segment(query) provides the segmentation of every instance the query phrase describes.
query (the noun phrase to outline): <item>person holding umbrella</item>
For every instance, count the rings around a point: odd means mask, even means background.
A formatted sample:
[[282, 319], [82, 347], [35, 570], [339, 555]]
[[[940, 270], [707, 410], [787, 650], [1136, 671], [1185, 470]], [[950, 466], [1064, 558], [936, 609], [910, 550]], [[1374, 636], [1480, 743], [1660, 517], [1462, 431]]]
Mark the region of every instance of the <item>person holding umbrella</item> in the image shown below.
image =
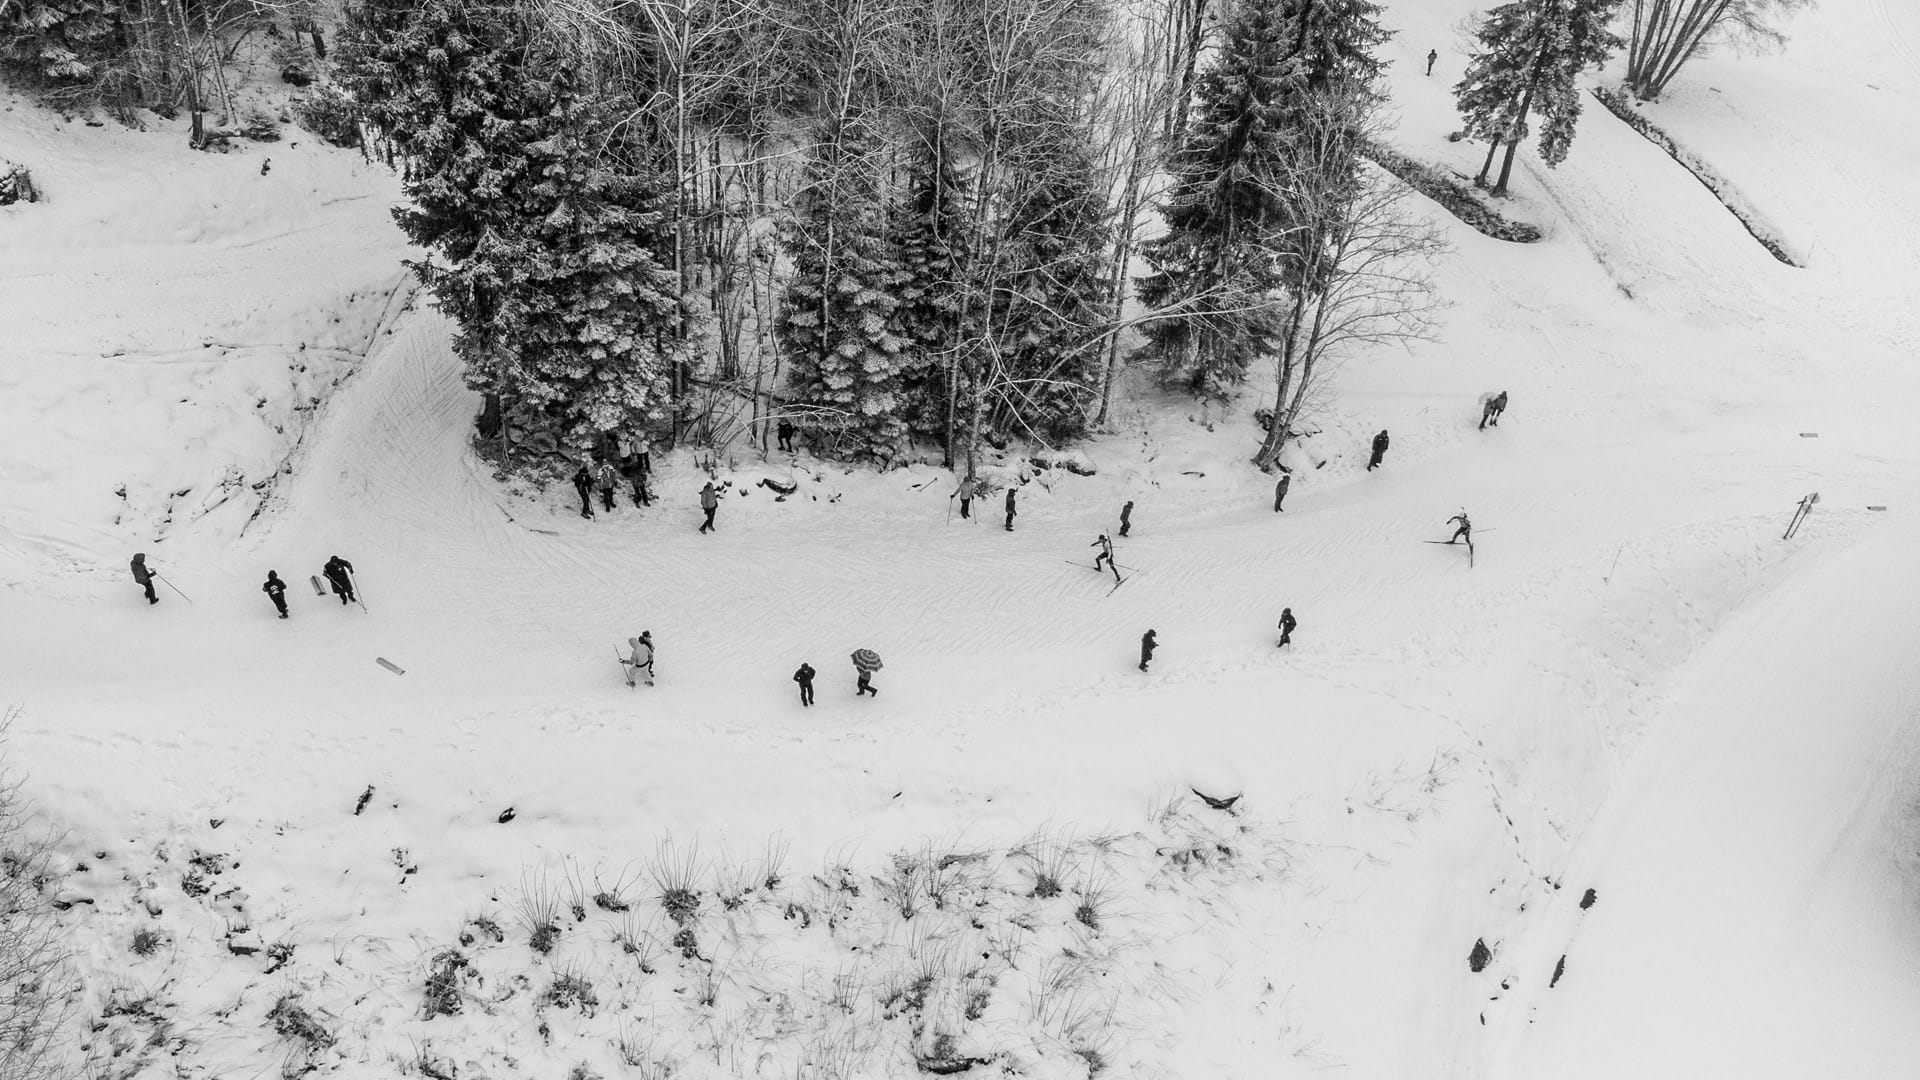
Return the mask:
[[870, 694], [877, 697], [877, 689], [871, 685], [871, 674], [883, 667], [881, 659], [873, 650], [863, 648], [857, 650], [850, 655], [858, 674], [856, 696]]

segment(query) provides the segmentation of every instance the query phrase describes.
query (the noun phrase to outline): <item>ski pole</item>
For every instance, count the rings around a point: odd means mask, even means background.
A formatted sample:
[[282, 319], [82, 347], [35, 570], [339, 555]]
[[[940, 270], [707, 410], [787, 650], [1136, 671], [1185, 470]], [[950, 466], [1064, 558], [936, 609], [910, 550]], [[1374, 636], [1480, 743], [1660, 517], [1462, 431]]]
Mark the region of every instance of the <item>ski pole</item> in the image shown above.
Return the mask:
[[349, 584], [352, 588], [354, 596], [355, 603], [362, 607], [363, 613], [370, 613], [361, 597], [361, 589], [357, 581], [357, 577], [352, 570], [347, 570], [346, 574]]
[[158, 578], [172, 590], [179, 595], [190, 604], [192, 604], [191, 598], [187, 596], [167, 579], [155, 572], [153, 576]]

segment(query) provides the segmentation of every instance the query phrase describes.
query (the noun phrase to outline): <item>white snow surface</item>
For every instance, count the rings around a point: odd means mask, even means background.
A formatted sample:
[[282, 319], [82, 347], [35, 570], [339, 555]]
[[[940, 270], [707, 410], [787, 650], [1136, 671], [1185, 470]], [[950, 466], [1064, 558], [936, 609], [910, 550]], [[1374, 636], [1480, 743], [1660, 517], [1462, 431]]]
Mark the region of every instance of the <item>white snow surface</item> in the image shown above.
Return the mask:
[[[49, 201], [0, 213], [0, 702], [19, 705], [6, 753], [59, 843], [82, 998], [74, 1030], [108, 1013], [80, 1051], [100, 1076], [257, 1075], [295, 1054], [264, 1014], [297, 993], [336, 1037], [312, 1062], [345, 1075], [563, 1076], [576, 1062], [617, 1076], [621, 1037], [679, 1076], [906, 1076], [881, 982], [956, 941], [991, 955], [992, 1003], [957, 1045], [1034, 1076], [1102, 1075], [1172, 1077], [1884, 1077], [1920, 1075], [1920, 393], [1919, 3], [1878, 0], [1803, 14], [1783, 55], [1698, 60], [1648, 115], [1726, 177], [1809, 254], [1804, 270], [1779, 265], [1675, 162], [1596, 106], [1559, 170], [1522, 155], [1513, 212], [1549, 231], [1529, 247], [1493, 242], [1433, 211], [1455, 247], [1438, 271], [1448, 307], [1439, 341], [1346, 359], [1318, 434], [1294, 448], [1287, 511], [1273, 514], [1249, 399], [1223, 416], [1142, 391], [1086, 453], [1097, 476], [1048, 472], [1022, 487], [1014, 532], [1001, 529], [998, 492], [950, 518], [951, 475], [925, 464], [883, 474], [737, 451], [715, 536], [697, 535], [700, 471], [686, 451], [658, 458], [660, 503], [582, 521], [570, 493], [501, 484], [468, 447], [477, 399], [462, 387], [446, 324], [408, 284], [387, 171], [311, 139], [201, 156], [168, 124], [143, 132], [63, 122], [15, 98], [0, 116], [0, 157], [28, 164]], [[1447, 142], [1461, 3], [1391, 3], [1399, 139], [1414, 153], [1477, 169], [1477, 149]], [[659, 958], [646, 973], [614, 941], [624, 926], [668, 939], [648, 866], [697, 853], [702, 957]], [[519, 899], [570, 878], [626, 885], [646, 917], [591, 908], [540, 958], [513, 920]], [[969, 904], [903, 916], [878, 900], [901, 852], [935, 865], [966, 852]], [[479, 914], [507, 931], [469, 947], [479, 977], [459, 1018], [421, 1015], [428, 964]], [[1031, 892], [1040, 851], [1065, 847], [1074, 894], [1102, 899], [1099, 929]], [[1123, 588], [1092, 572], [1090, 541], [1135, 500]], [[356, 564], [367, 610], [314, 596], [306, 580], [334, 552]], [[656, 638], [658, 685], [627, 688], [614, 649], [644, 628]], [[787, 847], [785, 879], [736, 909], [719, 901], [773, 847]], [[566, 972], [598, 987], [598, 1011], [536, 1001]], [[1477, 554], [1427, 543], [1462, 506], [1476, 522]], [[150, 608], [126, 573], [138, 550], [174, 585]], [[881, 652], [878, 699], [854, 699], [850, 651]], [[294, 948], [283, 965], [224, 947], [239, 930]], [[258, 585], [270, 567], [289, 581], [292, 619], [277, 621]], [[820, 669], [819, 705], [803, 711], [788, 676], [803, 659]], [[1477, 396], [1511, 393], [1500, 427], [1477, 432]], [[1230, 816], [1179, 796], [1189, 788], [1243, 796]], [[1800, 497], [1822, 498], [1795, 538], [1780, 537]], [[1388, 428], [1386, 467], [1364, 471], [1368, 436]], [[1282, 605], [1301, 620], [1292, 649], [1273, 648]], [[1162, 645], [1148, 674], [1134, 667], [1149, 626]], [[801, 483], [778, 502], [761, 477]]]

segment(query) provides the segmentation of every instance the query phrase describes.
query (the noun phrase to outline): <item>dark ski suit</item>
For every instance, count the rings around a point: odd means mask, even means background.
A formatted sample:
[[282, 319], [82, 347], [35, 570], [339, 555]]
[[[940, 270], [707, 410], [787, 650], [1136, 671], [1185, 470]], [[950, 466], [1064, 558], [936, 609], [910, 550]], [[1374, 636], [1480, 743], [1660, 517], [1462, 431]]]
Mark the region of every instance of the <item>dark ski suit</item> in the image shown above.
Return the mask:
[[1117, 583], [1121, 580], [1116, 563], [1113, 556], [1111, 542], [1107, 534], [1101, 534], [1090, 546], [1100, 547], [1101, 551], [1097, 554], [1094, 569], [1099, 573], [1103, 560], [1113, 573]]
[[267, 594], [277, 610], [279, 618], [284, 619], [288, 618], [288, 608], [284, 596], [286, 589], [286, 584], [280, 579], [275, 571], [270, 571], [261, 589]]
[[1130, 517], [1134, 504], [1130, 499], [1123, 506], [1120, 517], [1120, 529], [1118, 535], [1123, 538], [1129, 536], [1130, 526]]
[[1005, 531], [1012, 531], [1012, 521], [1017, 516], [1016, 503], [1016, 488], [1009, 487], [1005, 499]]
[[1471, 538], [1471, 525], [1467, 513], [1463, 512], [1447, 520], [1449, 524], [1458, 522], [1458, 527], [1452, 537], [1446, 543], [1452, 544], [1464, 538], [1471, 548], [1472, 543]]
[[813, 681], [815, 676], [815, 671], [810, 665], [803, 662], [794, 674], [793, 679], [799, 686], [800, 699], [803, 706], [809, 706], [814, 703]]
[[1389, 445], [1388, 432], [1384, 429], [1372, 439], [1372, 454], [1367, 468], [1369, 472], [1379, 466], [1382, 462]]
[[793, 439], [797, 429], [788, 421], [783, 419], [779, 423], [777, 429], [779, 449], [786, 452], [794, 452]]
[[1290, 474], [1283, 473], [1276, 484], [1275, 491], [1274, 512], [1282, 512], [1283, 508], [1282, 504], [1290, 486]]
[[131, 572], [134, 580], [143, 587], [146, 598], [150, 604], [157, 604], [157, 597], [153, 582], [155, 574], [146, 566], [144, 553], [136, 555], [131, 562]]
[[334, 593], [340, 596], [344, 605], [356, 599], [350, 575], [353, 569], [352, 563], [333, 555], [323, 568], [323, 575], [327, 578]]
[[572, 479], [581, 500], [581, 517], [590, 519], [594, 516], [592, 506], [592, 492], [594, 484], [592, 475], [587, 465], [582, 464]]
[[1154, 630], [1148, 630], [1141, 639], [1141, 646], [1139, 670], [1147, 671], [1157, 645], [1156, 634]]
[[1284, 647], [1290, 645], [1290, 636], [1297, 625], [1297, 621], [1292, 614], [1290, 608], [1284, 608], [1278, 627], [1282, 633], [1276, 647]]

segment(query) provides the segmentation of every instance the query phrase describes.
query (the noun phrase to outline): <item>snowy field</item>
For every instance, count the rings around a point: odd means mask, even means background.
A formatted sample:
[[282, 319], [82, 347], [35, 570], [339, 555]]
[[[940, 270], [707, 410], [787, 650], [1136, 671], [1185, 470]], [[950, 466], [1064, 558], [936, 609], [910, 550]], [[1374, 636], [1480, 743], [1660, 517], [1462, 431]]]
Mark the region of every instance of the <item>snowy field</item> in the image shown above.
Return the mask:
[[[1783, 267], [1670, 157], [1590, 102], [1571, 159], [1551, 173], [1523, 153], [1510, 212], [1549, 234], [1522, 248], [1450, 222], [1441, 340], [1348, 361], [1318, 434], [1296, 447], [1286, 512], [1273, 514], [1249, 404], [1223, 417], [1141, 391], [1089, 453], [1098, 476], [1032, 475], [1009, 534], [993, 498], [949, 517], [953, 477], [927, 465], [881, 474], [738, 452], [713, 536], [698, 535], [701, 472], [686, 452], [659, 461], [661, 503], [581, 520], [571, 493], [504, 486], [467, 449], [477, 398], [462, 389], [445, 322], [411, 293], [388, 174], [312, 140], [196, 155], [178, 131], [82, 127], [6, 98], [0, 156], [32, 167], [49, 201], [0, 213], [0, 704], [18, 706], [7, 755], [61, 841], [62, 897], [88, 991], [74, 1018], [91, 1076], [477, 1076], [892, 1077], [974, 1057], [1031, 1077], [1888, 1077], [1920, 1075], [1920, 251], [1920, 2], [1871, 0], [1797, 18], [1786, 54], [1699, 61], [1647, 115], [1733, 183], [1809, 264]], [[1472, 172], [1481, 150], [1449, 142], [1461, 2], [1390, 4], [1401, 149]], [[1090, 541], [1135, 500], [1124, 587], [1092, 571]], [[306, 579], [336, 552], [356, 564], [366, 609], [315, 596]], [[645, 628], [658, 642], [658, 685], [627, 688], [614, 648]], [[138, 550], [176, 587], [150, 608], [126, 572]], [[1474, 516], [1478, 554], [1427, 543], [1462, 506]], [[879, 697], [855, 699], [850, 651], [880, 652]], [[788, 678], [803, 659], [820, 669], [819, 704], [802, 710]], [[1474, 430], [1481, 391], [1512, 395], [1498, 429]], [[269, 567], [292, 584], [284, 623], [258, 590]], [[1365, 472], [1366, 441], [1384, 427], [1394, 440], [1382, 471]], [[1794, 540], [1780, 539], [1798, 499], [1821, 498]], [[1273, 647], [1283, 605], [1301, 620], [1291, 649]], [[1150, 673], [1134, 667], [1147, 628], [1161, 641]], [[1187, 792], [1243, 796], [1225, 813]], [[781, 502], [759, 479], [799, 482]]]

